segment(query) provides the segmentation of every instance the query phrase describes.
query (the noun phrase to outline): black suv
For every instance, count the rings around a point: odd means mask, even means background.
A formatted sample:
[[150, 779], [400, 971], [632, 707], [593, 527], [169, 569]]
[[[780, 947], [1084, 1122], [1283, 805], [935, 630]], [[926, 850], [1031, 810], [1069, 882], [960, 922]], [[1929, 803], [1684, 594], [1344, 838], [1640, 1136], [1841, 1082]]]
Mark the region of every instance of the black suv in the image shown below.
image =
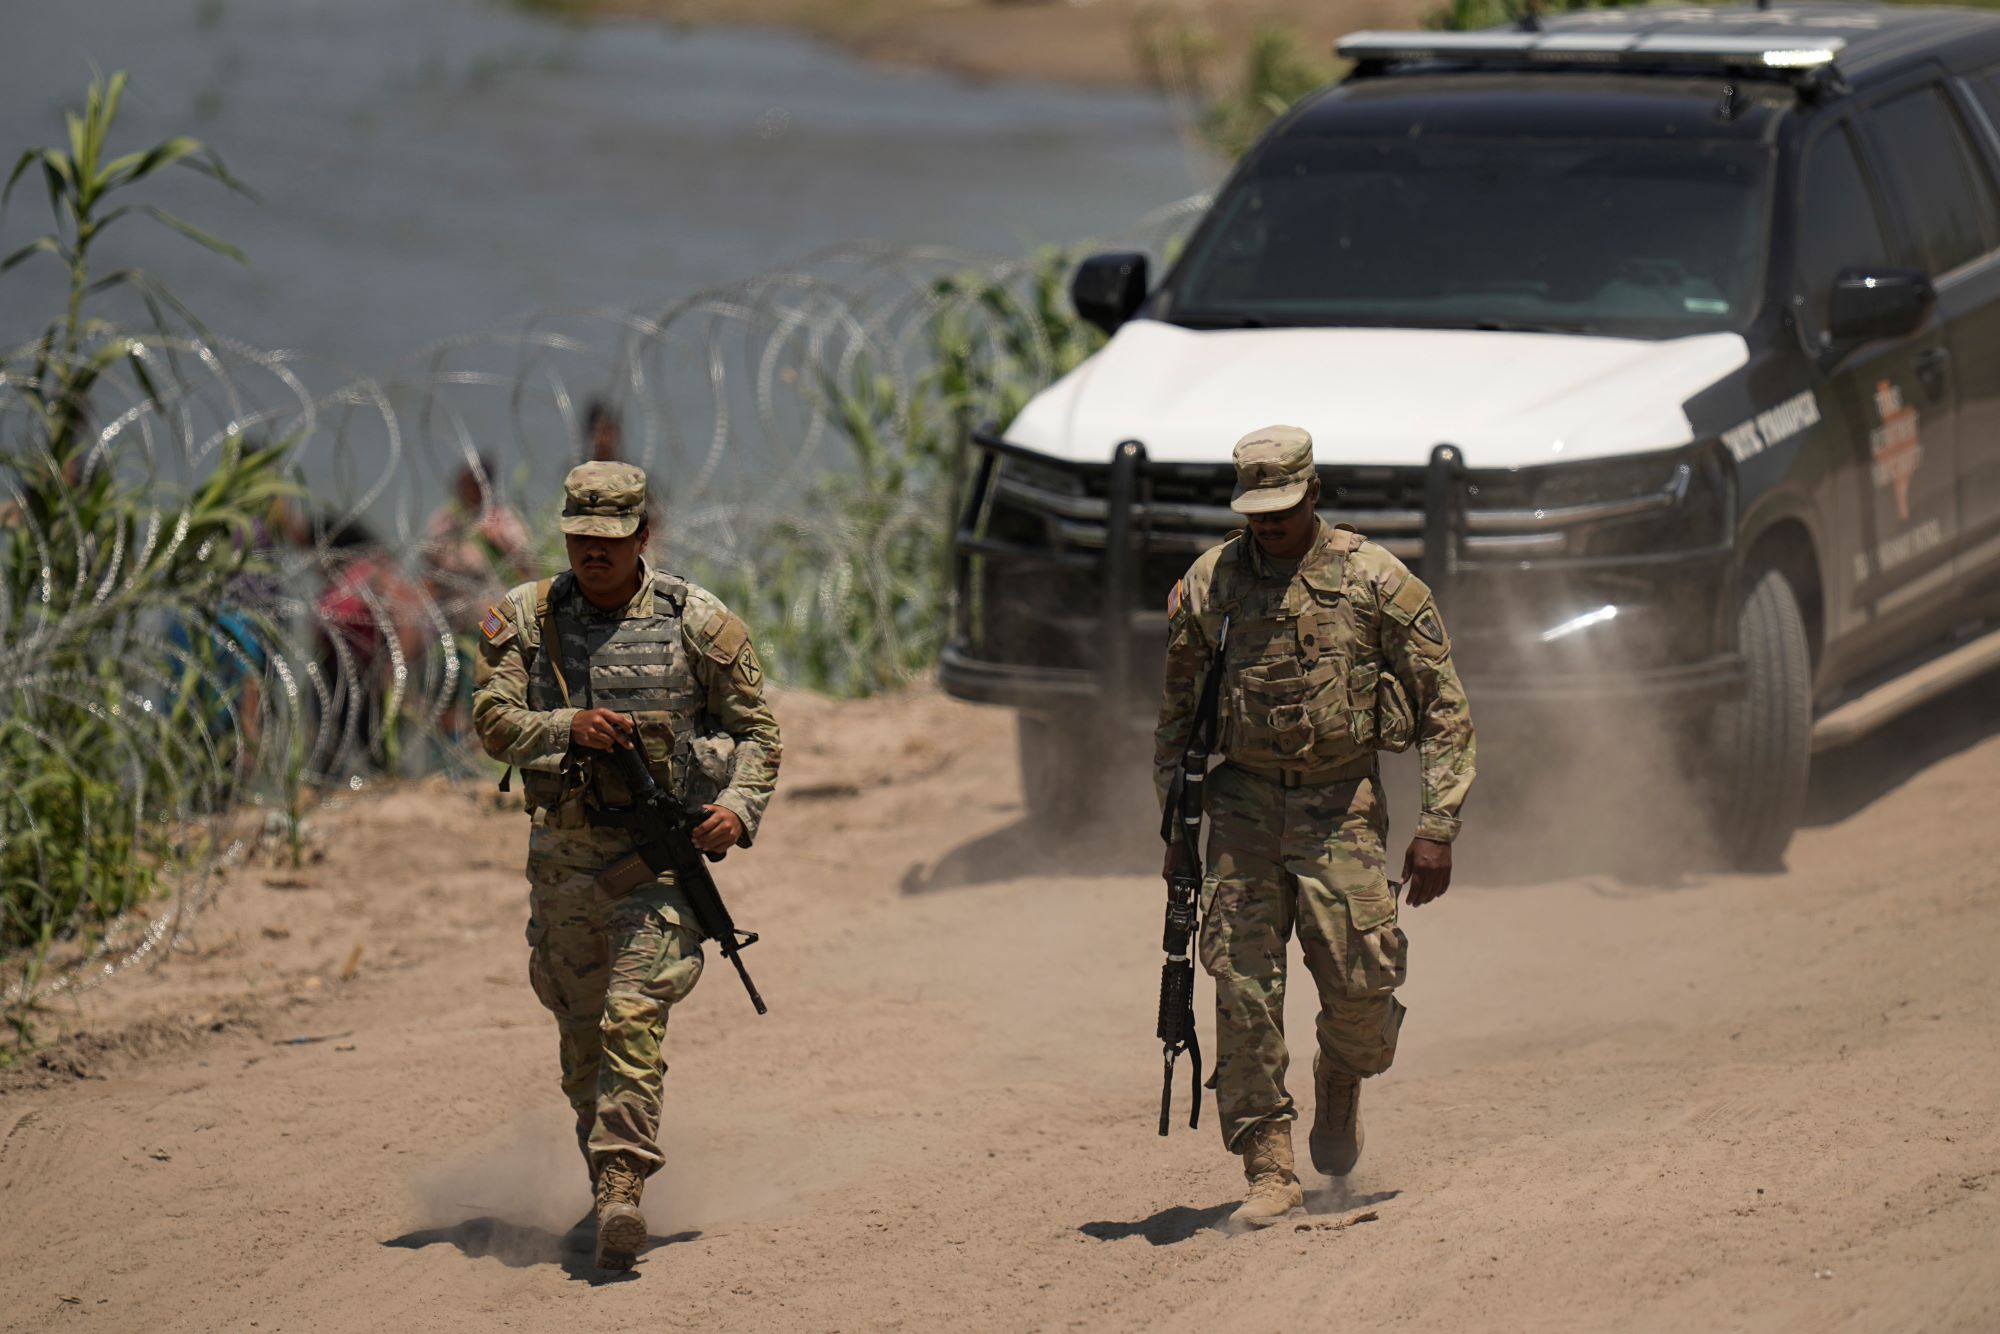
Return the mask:
[[1775, 863], [1801, 814], [1811, 751], [1842, 743], [2000, 661], [2000, 634], [1982, 634], [2000, 598], [2000, 14], [1820, 4], [1757, 8], [1613, 9], [1479, 33], [1359, 33], [1338, 44], [1351, 74], [1292, 108], [1243, 160], [1169, 271], [1154, 286], [1141, 254], [1098, 255], [1075, 275], [1078, 311], [1115, 335], [1099, 354], [1033, 400], [1004, 430], [984, 433], [958, 540], [958, 617], [940, 676], [955, 696], [1018, 706], [1033, 791], [1073, 801], [1084, 717], [1142, 718], [1155, 706], [1167, 589], [1197, 553], [1228, 532], [1229, 446], [1245, 430], [1276, 420], [1306, 425], [1317, 438], [1328, 518], [1348, 521], [1412, 563], [1436, 589], [1483, 729], [1551, 707], [1655, 712], [1693, 738], [1722, 846], [1743, 865]]

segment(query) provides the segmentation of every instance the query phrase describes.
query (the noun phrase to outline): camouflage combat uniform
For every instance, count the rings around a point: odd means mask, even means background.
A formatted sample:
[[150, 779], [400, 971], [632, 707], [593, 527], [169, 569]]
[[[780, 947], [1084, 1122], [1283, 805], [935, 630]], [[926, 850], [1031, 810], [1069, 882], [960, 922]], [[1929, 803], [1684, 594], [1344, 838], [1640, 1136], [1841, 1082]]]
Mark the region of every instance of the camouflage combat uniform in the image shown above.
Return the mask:
[[1287, 944], [1295, 928], [1321, 999], [1316, 1038], [1321, 1058], [1352, 1077], [1366, 1077], [1390, 1068], [1405, 1009], [1392, 994], [1406, 980], [1407, 948], [1385, 866], [1387, 823], [1376, 752], [1420, 746], [1423, 793], [1417, 836], [1449, 843], [1474, 770], [1473, 732], [1466, 697], [1450, 659], [1448, 639], [1427, 587], [1397, 559], [1350, 528], [1320, 523], [1312, 548], [1291, 571], [1273, 563], [1249, 534], [1241, 532], [1197, 560], [1171, 596], [1166, 686], [1156, 741], [1156, 773], [1162, 795], [1177, 765], [1225, 613], [1230, 617], [1217, 749], [1227, 760], [1206, 779], [1205, 809], [1210, 821], [1200, 958], [1217, 987], [1215, 1081], [1224, 1143], [1239, 1153], [1254, 1127], [1295, 1120], [1283, 1031]]
[[[520, 768], [532, 825], [528, 855], [530, 976], [536, 995], [559, 1022], [562, 1086], [575, 1112], [579, 1146], [595, 1165], [621, 1152], [639, 1159], [648, 1174], [660, 1165], [661, 1046], [669, 1009], [690, 993], [702, 970], [702, 952], [684, 899], [668, 874], [627, 894], [611, 895], [598, 885], [596, 877], [634, 851], [627, 831], [590, 824], [591, 810], [627, 801], [622, 783], [569, 741], [571, 720], [580, 707], [608, 708], [635, 716], [647, 762], [657, 779], [735, 813], [750, 845], [775, 784], [780, 756], [779, 728], [763, 696], [761, 671], [745, 625], [710, 594], [686, 580], [642, 565], [640, 590], [623, 609], [600, 611], [574, 589], [572, 575], [514, 588], [483, 624], [474, 703], [474, 724], [489, 755]], [[720, 789], [700, 790], [700, 774], [678, 775], [675, 768], [698, 768], [702, 729], [734, 740]], [[563, 651], [546, 651], [544, 626]]]

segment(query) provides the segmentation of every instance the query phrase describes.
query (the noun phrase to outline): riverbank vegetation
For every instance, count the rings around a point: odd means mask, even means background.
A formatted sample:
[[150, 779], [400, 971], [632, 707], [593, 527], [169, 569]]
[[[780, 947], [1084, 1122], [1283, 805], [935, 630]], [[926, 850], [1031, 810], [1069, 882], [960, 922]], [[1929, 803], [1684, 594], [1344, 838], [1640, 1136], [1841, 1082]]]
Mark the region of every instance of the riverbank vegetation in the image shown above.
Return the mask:
[[862, 696], [903, 685], [934, 665], [949, 627], [951, 543], [970, 432], [978, 425], [1011, 419], [1034, 391], [1071, 369], [1103, 343], [1103, 334], [1074, 316], [1066, 291], [1075, 254], [1047, 248], [1019, 264], [943, 277], [930, 285], [919, 346], [921, 363], [893, 377], [866, 347], [820, 370], [809, 390], [847, 447], [849, 461], [817, 478], [794, 513], [780, 517], [760, 539], [758, 557], [746, 566], [705, 572], [705, 580], [756, 627], [760, 649], [777, 679], [838, 696]]
[[[250, 529], [258, 513], [283, 492], [283, 444], [250, 445], [239, 433], [218, 437], [197, 478], [180, 487], [159, 472], [163, 461], [133, 443], [149, 436], [176, 358], [201, 355], [189, 336], [200, 324], [178, 297], [137, 267], [102, 271], [94, 260], [107, 234], [145, 220], [229, 258], [242, 259], [232, 246], [143, 197], [148, 180], [170, 169], [193, 170], [230, 189], [242, 188], [201, 142], [181, 137], [117, 155], [111, 145], [125, 76], [92, 82], [80, 110], [69, 114], [67, 144], [28, 150], [16, 160], [6, 183], [6, 203], [32, 192], [46, 197], [50, 227], [0, 260], [0, 273], [39, 261], [62, 266], [67, 300], [38, 341], [10, 358], [0, 448], [0, 793], [0, 957], [14, 957], [13, 995], [32, 996], [37, 974], [58, 942], [87, 951], [92, 934], [155, 893], [191, 855], [190, 822], [224, 799], [235, 755], [207, 688], [221, 647], [215, 629], [228, 586], [254, 566]], [[135, 334], [99, 315], [100, 305], [120, 296], [136, 297], [151, 326]], [[7, 1017], [19, 1029], [25, 1012], [15, 1005]]]
[[[320, 574], [343, 579], [359, 609], [344, 624], [369, 641], [370, 663], [356, 667], [348, 637], [324, 632], [312, 653], [271, 653], [315, 613], [247, 599], [245, 582], [277, 583], [262, 519], [297, 489], [288, 477], [294, 441], [269, 436], [275, 417], [243, 406], [225, 382], [192, 394], [183, 369], [216, 356], [195, 313], [140, 268], [100, 263], [102, 238], [147, 223], [238, 262], [230, 244], [156, 205], [147, 187], [164, 171], [196, 171], [225, 188], [243, 188], [199, 141], [178, 137], [122, 154], [112, 147], [124, 76], [93, 82], [62, 144], [22, 153], [5, 181], [5, 222], [45, 197], [48, 227], [0, 256], [0, 278], [25, 265], [58, 265], [64, 298], [38, 339], [0, 364], [0, 900], [0, 1006], [20, 1028], [49, 958], [88, 959], [112, 926], [217, 852], [210, 816], [248, 798], [276, 801], [296, 840], [306, 781], [349, 782], [345, 757], [372, 727], [384, 740], [383, 772], [403, 772], [395, 741], [406, 722], [430, 729], [462, 705], [464, 663], [448, 625], [378, 606], [408, 550], [377, 550], [360, 521], [317, 537]], [[878, 345], [874, 322], [848, 320], [818, 359], [788, 366], [786, 422], [809, 419], [840, 443], [785, 511], [759, 517], [732, 560], [689, 569], [748, 618], [777, 680], [842, 696], [868, 695], [921, 677], [935, 662], [951, 623], [951, 544], [973, 427], [1010, 420], [1030, 396], [1096, 351], [1103, 337], [1070, 309], [1066, 284], [1077, 253], [1049, 249], [1021, 261], [950, 274], [913, 266], [895, 346]], [[1188, 93], [1201, 137], [1227, 160], [1294, 102], [1340, 72], [1315, 32], [1341, 30], [1333, 15], [1315, 11], [1310, 26], [1197, 27], [1182, 8], [1107, 6], [1145, 77]], [[1428, 0], [1422, 12], [1437, 26], [1472, 26], [1506, 15], [1488, 0]], [[1056, 6], [969, 6], [965, 10], [1018, 10], [1057, 24]], [[852, 11], [886, 16], [897, 4], [883, 0]], [[281, 706], [255, 694], [266, 686], [288, 692]], [[828, 327], [853, 313], [827, 303]], [[356, 574], [372, 558], [383, 584]], [[364, 674], [391, 684], [367, 695]], [[449, 672], [417, 690], [421, 673]], [[790, 12], [771, 0], [757, 14]]]

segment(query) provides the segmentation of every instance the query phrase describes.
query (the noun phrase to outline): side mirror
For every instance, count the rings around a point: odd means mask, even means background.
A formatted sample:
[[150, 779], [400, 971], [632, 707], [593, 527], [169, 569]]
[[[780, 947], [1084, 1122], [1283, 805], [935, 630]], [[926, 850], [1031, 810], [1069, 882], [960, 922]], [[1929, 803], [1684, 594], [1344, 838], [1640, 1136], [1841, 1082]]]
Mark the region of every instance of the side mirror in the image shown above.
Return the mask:
[[1924, 324], [1936, 302], [1936, 292], [1927, 274], [1911, 269], [1873, 268], [1843, 270], [1836, 280], [1829, 303], [1828, 332], [1833, 343], [1851, 346], [1880, 339], [1900, 338], [1914, 332]]
[[1145, 255], [1137, 252], [1112, 252], [1089, 257], [1080, 264], [1071, 282], [1071, 299], [1079, 317], [1109, 334], [1113, 333], [1136, 313], [1146, 295], [1149, 262]]

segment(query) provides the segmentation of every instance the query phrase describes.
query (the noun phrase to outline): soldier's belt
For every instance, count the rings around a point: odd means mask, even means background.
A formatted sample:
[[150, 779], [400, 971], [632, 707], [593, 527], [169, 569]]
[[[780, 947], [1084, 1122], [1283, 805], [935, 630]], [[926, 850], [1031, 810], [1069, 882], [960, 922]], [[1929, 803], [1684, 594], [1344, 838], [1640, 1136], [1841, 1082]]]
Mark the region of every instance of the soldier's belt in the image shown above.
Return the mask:
[[1371, 753], [1340, 764], [1304, 768], [1289, 766], [1269, 766], [1243, 762], [1230, 758], [1226, 762], [1238, 771], [1286, 788], [1325, 786], [1372, 776], [1376, 772], [1377, 758]]

